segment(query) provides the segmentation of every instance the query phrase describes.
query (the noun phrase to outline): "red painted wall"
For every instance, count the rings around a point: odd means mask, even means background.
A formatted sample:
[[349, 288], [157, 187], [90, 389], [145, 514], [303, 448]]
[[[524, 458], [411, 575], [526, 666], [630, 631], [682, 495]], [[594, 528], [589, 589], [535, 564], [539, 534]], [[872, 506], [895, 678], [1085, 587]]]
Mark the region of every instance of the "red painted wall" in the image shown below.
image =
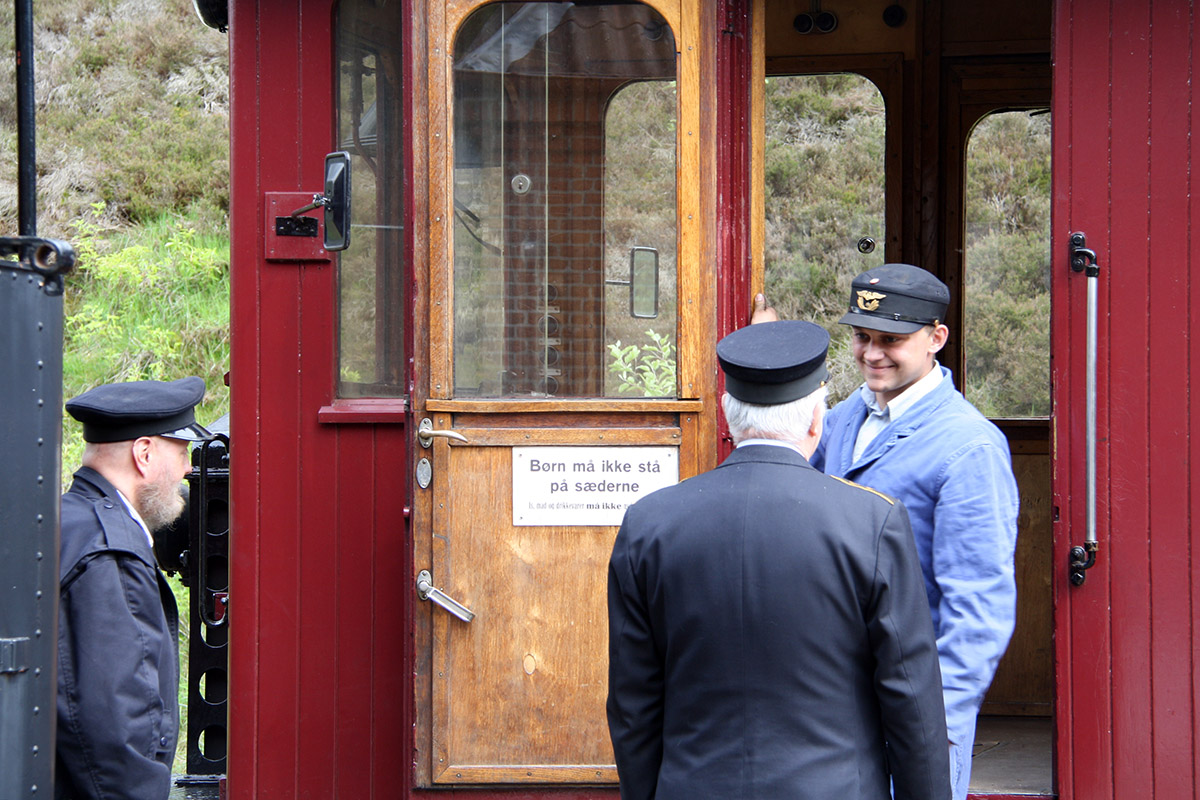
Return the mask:
[[231, 798], [392, 796], [409, 760], [411, 687], [407, 631], [411, 553], [404, 514], [408, 486], [405, 427], [401, 424], [319, 424], [317, 410], [331, 403], [336, 362], [334, 269], [329, 261], [265, 262], [262, 225], [264, 192], [321, 190], [323, 158], [333, 142], [331, 7], [329, 1], [264, 0], [231, 5], [230, 41], [232, 112], [232, 399], [233, 545], [231, 599], [229, 790]]
[[[1183, 798], [1196, 796], [1196, 590], [1200, 576], [1191, 554], [1192, 521], [1200, 509], [1195, 478], [1200, 452], [1191, 431], [1200, 403], [1191, 375], [1200, 373], [1200, 348], [1196, 347], [1200, 282], [1192, 279], [1200, 242], [1190, 231], [1197, 218], [1191, 142], [1194, 14], [1188, 2], [1060, 0], [1055, 11], [1054, 139], [1054, 277], [1055, 500], [1059, 513], [1055, 536], [1058, 769], [1060, 796], [1094, 800], [1131, 797]], [[1068, 548], [1083, 541], [1085, 525], [1084, 442], [1085, 278], [1067, 267], [1067, 234], [1081, 230], [1100, 257], [1097, 474], [1099, 559], [1081, 588], [1066, 581]]]

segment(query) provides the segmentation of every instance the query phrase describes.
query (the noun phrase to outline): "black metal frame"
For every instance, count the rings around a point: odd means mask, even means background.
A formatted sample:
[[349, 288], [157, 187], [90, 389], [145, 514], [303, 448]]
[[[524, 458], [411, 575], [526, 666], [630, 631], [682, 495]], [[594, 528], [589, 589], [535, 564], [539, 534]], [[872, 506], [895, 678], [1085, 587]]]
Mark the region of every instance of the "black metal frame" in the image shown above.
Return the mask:
[[16, 89], [18, 116], [18, 237], [0, 238], [0, 319], [6, 325], [0, 336], [0, 449], [5, 455], [0, 461], [0, 718], [5, 729], [0, 736], [0, 797], [48, 797], [54, 794], [54, 737], [56, 709], [56, 652], [58, 609], [58, 558], [60, 507], [63, 306], [61, 277], [74, 266], [74, 253], [68, 244], [36, 238], [36, 186], [32, 0], [15, 0]]

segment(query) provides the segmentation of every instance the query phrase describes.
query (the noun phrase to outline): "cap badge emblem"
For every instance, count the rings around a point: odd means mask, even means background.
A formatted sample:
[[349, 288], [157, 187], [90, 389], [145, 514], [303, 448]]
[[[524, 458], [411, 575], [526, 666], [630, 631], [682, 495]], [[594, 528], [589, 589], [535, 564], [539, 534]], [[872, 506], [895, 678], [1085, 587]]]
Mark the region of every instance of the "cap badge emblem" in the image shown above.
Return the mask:
[[880, 300], [886, 297], [886, 294], [864, 290], [860, 290], [856, 292], [858, 298], [857, 303], [858, 307], [865, 311], [872, 311], [877, 310], [880, 304]]

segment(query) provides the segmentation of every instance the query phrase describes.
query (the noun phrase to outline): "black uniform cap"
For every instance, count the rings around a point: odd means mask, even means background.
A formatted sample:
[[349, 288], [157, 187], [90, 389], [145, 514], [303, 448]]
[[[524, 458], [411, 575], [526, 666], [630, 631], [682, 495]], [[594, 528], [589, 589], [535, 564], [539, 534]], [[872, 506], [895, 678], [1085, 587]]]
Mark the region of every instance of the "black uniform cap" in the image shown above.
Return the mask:
[[202, 441], [212, 438], [211, 434], [194, 420], [194, 407], [205, 395], [205, 384], [201, 378], [192, 376], [169, 382], [143, 381], [107, 384], [96, 387], [65, 403], [66, 410], [83, 425], [83, 437], [86, 442], [101, 443], [131, 440], [146, 436], [159, 436], [190, 441]]
[[807, 321], [787, 320], [750, 325], [727, 335], [717, 345], [718, 361], [726, 376], [725, 387], [729, 394], [741, 401], [759, 405], [772, 405], [790, 402], [808, 395], [824, 384], [828, 377], [825, 360], [830, 340], [829, 333], [823, 328]]
[[935, 325], [944, 321], [950, 298], [948, 287], [927, 271], [913, 265], [894, 263], [880, 266], [859, 275], [852, 281], [849, 310], [839, 321], [843, 324], [892, 333], [911, 333], [927, 325]]

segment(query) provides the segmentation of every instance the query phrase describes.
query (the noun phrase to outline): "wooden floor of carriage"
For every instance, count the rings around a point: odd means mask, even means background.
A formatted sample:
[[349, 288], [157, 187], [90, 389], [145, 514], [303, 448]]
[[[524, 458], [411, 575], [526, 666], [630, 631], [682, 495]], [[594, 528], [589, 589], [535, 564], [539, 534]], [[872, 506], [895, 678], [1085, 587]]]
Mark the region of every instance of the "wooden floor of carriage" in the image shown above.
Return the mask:
[[[973, 759], [971, 794], [990, 794], [1044, 796], [1052, 794], [1052, 721], [1046, 718], [1004, 717], [981, 717], [978, 723]], [[193, 778], [182, 776], [177, 779], [169, 800], [220, 800], [219, 788], [214, 778]]]
[[971, 794], [987, 794], [1051, 796], [1053, 789], [1052, 720], [1048, 718], [1028, 717], [984, 717], [978, 719], [970, 787]]

